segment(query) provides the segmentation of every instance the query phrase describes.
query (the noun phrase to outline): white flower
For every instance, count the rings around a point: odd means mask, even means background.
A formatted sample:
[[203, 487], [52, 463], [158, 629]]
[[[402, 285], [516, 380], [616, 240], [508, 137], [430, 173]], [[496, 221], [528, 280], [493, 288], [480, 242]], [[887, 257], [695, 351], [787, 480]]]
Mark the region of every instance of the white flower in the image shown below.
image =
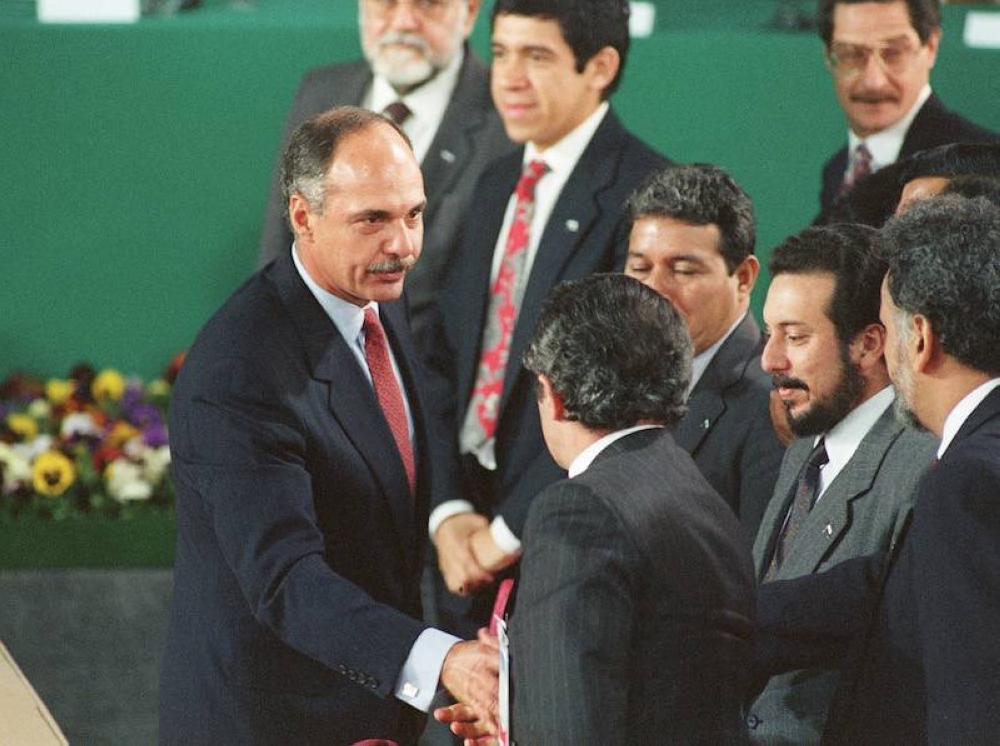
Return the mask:
[[40, 454], [53, 449], [54, 445], [54, 439], [48, 433], [37, 437], [31, 441], [14, 445], [11, 447], [30, 463], [34, 461]]
[[154, 485], [159, 484], [162, 480], [170, 463], [170, 451], [168, 446], [161, 446], [156, 448], [147, 448], [143, 461], [144, 469], [143, 468], [144, 475], [148, 482]]
[[105, 472], [105, 478], [108, 489], [112, 497], [120, 502], [141, 501], [149, 499], [152, 494], [152, 486], [143, 478], [142, 467], [125, 459], [120, 458], [113, 461], [109, 464]]
[[67, 415], [63, 420], [60, 431], [60, 434], [63, 439], [69, 439], [75, 436], [89, 436], [100, 437], [102, 432], [89, 413], [78, 412]]
[[30, 483], [32, 475], [30, 461], [22, 455], [20, 451], [0, 441], [0, 475], [2, 475], [2, 483], [0, 487], [4, 493], [10, 494]]
[[50, 403], [45, 399], [39, 398], [33, 400], [28, 406], [27, 411], [30, 416], [37, 420], [44, 420], [50, 417], [52, 409]]

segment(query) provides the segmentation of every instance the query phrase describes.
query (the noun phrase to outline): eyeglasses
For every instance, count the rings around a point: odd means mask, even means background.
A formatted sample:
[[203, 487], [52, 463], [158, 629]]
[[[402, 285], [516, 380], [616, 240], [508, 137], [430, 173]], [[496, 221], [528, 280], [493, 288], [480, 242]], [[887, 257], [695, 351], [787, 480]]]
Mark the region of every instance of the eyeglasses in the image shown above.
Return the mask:
[[363, 0], [364, 6], [373, 14], [385, 17], [392, 15], [403, 5], [409, 4], [415, 14], [428, 19], [436, 19], [442, 17], [454, 4], [454, 0]]
[[832, 44], [827, 51], [826, 58], [828, 66], [835, 75], [846, 77], [857, 75], [867, 68], [870, 56], [874, 53], [883, 71], [892, 74], [900, 74], [905, 72], [922, 47], [906, 42], [892, 43], [874, 48], [862, 45], [839, 43]]

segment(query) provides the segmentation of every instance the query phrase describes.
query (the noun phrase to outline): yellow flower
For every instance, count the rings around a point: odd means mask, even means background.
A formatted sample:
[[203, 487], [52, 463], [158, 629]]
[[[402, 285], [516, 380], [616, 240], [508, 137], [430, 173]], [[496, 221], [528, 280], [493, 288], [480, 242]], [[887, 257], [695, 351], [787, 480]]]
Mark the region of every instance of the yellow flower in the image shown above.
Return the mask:
[[34, 463], [32, 471], [32, 480], [35, 491], [46, 496], [57, 496], [62, 494], [74, 483], [76, 476], [75, 464], [59, 451], [50, 450], [40, 454]]
[[126, 383], [124, 377], [117, 371], [113, 369], [105, 369], [94, 378], [91, 391], [96, 400], [101, 401], [110, 399], [116, 401], [121, 399], [124, 393]]
[[29, 415], [22, 413], [12, 413], [7, 418], [7, 424], [11, 431], [20, 437], [21, 441], [26, 442], [33, 440], [38, 436], [38, 426], [36, 421]]
[[123, 421], [117, 421], [106, 439], [106, 443], [112, 447], [116, 448], [120, 448], [128, 441], [141, 435], [138, 429]]
[[52, 378], [46, 383], [45, 390], [46, 397], [53, 406], [62, 405], [74, 393], [76, 386], [75, 382], [70, 380]]

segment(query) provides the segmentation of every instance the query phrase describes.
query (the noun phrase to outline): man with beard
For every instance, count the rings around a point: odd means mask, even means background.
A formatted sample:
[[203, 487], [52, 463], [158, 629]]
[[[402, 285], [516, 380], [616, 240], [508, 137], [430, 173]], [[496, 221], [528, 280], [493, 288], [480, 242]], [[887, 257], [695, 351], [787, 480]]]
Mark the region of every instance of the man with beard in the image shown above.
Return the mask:
[[[876, 231], [863, 226], [839, 225], [807, 229], [776, 248], [769, 259], [772, 278], [762, 315], [770, 334], [761, 363], [772, 376], [796, 440], [790, 445], [754, 546], [755, 569], [761, 582], [817, 573], [848, 558], [887, 550], [901, 528], [924, 466], [932, 463], [935, 440], [929, 435], [901, 425], [893, 415], [893, 393], [884, 356], [885, 330], [879, 319], [879, 292], [886, 265], [875, 254]], [[835, 671], [799, 670], [773, 678], [753, 705], [747, 722], [755, 743], [818, 743], [837, 678]]]
[[[298, 124], [336, 105], [354, 105], [386, 113], [406, 131], [421, 166], [428, 200], [423, 219], [426, 227], [423, 256], [407, 278], [406, 296], [411, 326], [419, 350], [425, 347], [424, 335], [432, 305], [441, 288], [459, 230], [460, 221], [469, 204], [473, 185], [487, 163], [512, 149], [490, 97], [488, 69], [466, 44], [480, 8], [480, 0], [358, 0], [360, 36], [365, 59], [317, 68], [305, 74], [294, 99], [282, 139], [282, 151]], [[292, 237], [277, 167], [270, 188], [260, 246], [260, 266], [289, 251]]]

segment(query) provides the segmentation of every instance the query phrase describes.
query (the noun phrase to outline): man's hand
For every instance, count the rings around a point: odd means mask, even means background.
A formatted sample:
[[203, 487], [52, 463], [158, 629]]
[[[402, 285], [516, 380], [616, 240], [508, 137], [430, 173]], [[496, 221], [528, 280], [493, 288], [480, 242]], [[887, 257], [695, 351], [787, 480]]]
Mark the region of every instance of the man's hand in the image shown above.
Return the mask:
[[475, 561], [485, 570], [491, 573], [497, 573], [517, 562], [520, 557], [520, 553], [507, 554], [497, 545], [488, 526], [474, 532], [470, 538], [470, 543]]
[[496, 746], [498, 742], [485, 722], [479, 719], [473, 707], [459, 703], [449, 706], [436, 709], [433, 714], [435, 719], [442, 723], [450, 724], [450, 729], [452, 733], [465, 739], [464, 746]]
[[[443, 685], [459, 703], [468, 707], [455, 712], [468, 728], [469, 737], [474, 737], [497, 734], [499, 729], [498, 678], [499, 661], [496, 648], [479, 641], [466, 641], [458, 643], [451, 648], [444, 660], [440, 680]], [[441, 710], [453, 712], [453, 708], [442, 708], [435, 712], [435, 718]], [[446, 720], [441, 722], [456, 722]]]
[[452, 593], [462, 596], [493, 583], [493, 575], [478, 562], [472, 550], [471, 536], [479, 530], [488, 530], [489, 523], [485, 516], [474, 513], [460, 513], [445, 520], [437, 529], [434, 538], [439, 560], [439, 566], [447, 586]]

